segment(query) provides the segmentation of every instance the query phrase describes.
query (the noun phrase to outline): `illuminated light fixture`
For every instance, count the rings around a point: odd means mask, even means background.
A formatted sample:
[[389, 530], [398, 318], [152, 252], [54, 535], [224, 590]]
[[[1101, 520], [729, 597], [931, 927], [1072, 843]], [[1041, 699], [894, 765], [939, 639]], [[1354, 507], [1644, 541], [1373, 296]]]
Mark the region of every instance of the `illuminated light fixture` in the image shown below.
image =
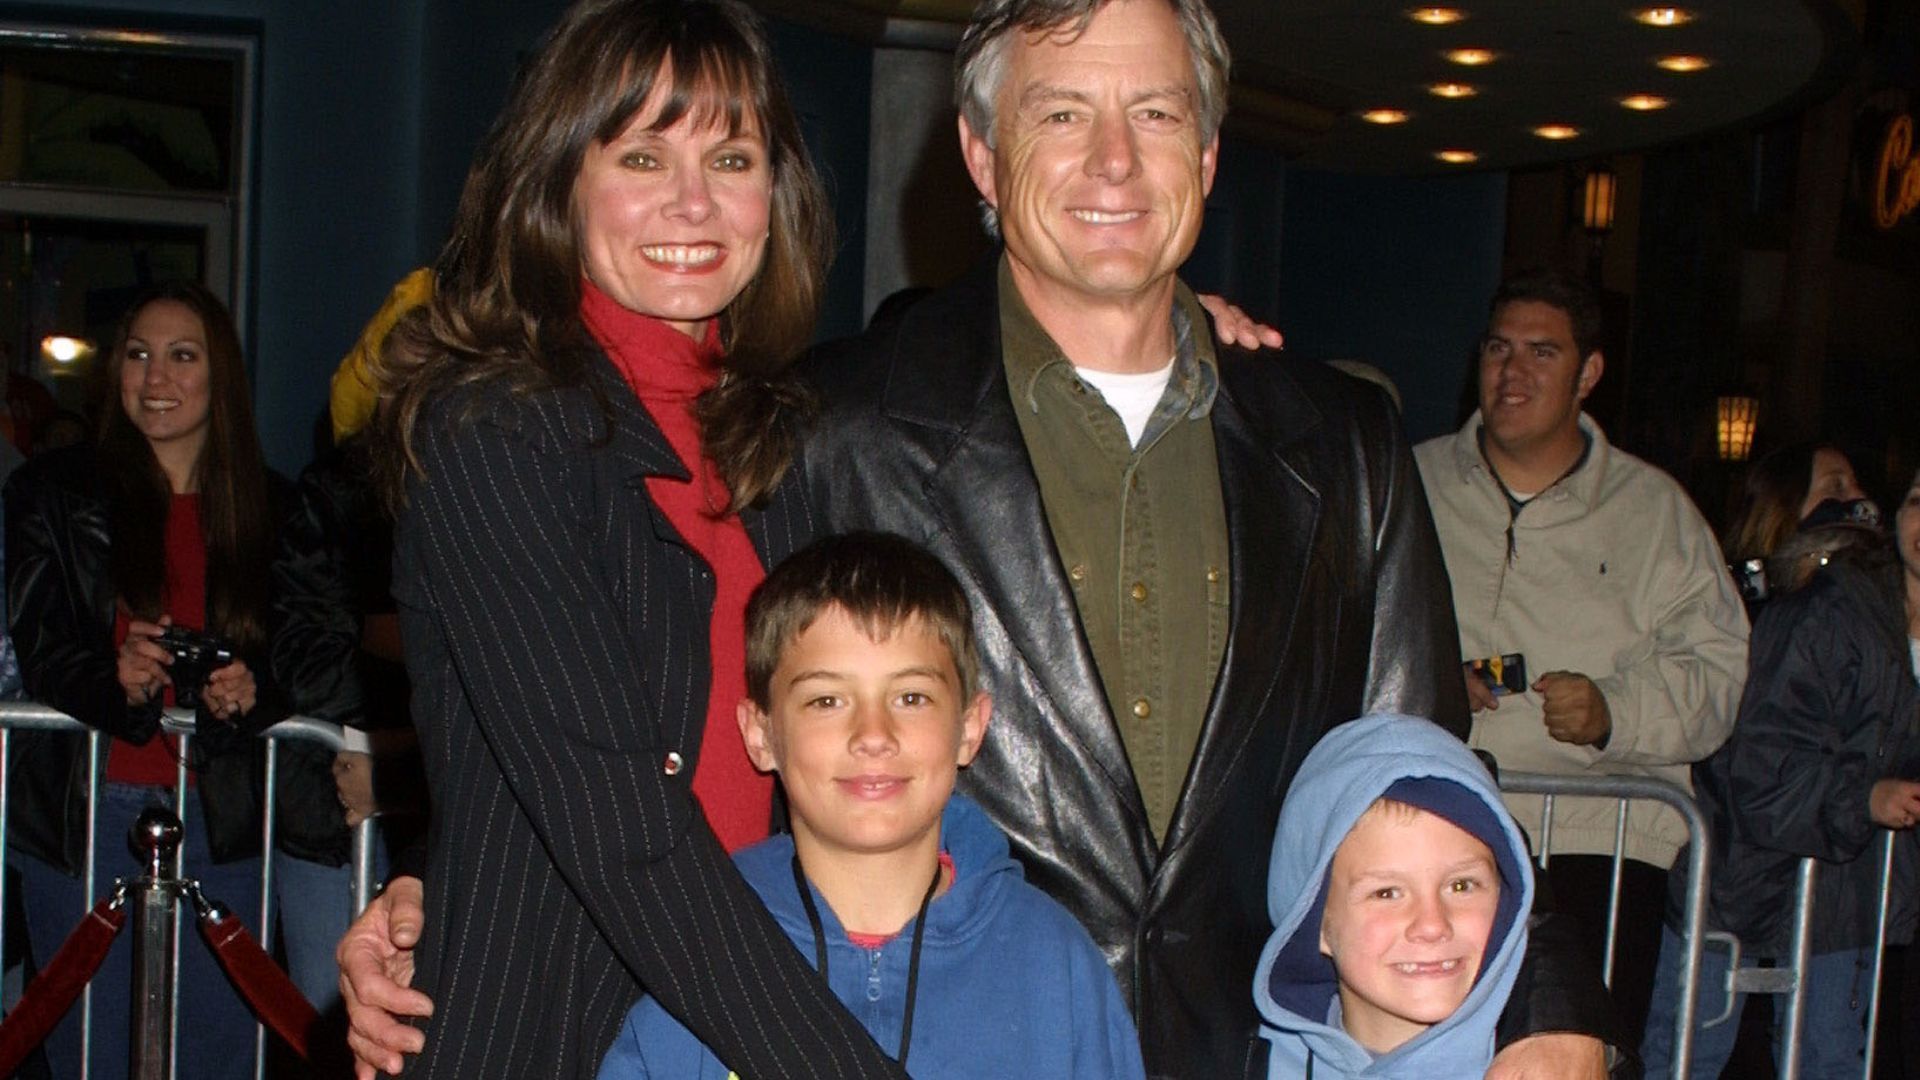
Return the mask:
[[1433, 26], [1447, 25], [1459, 22], [1466, 18], [1466, 14], [1461, 9], [1446, 7], [1418, 7], [1410, 9], [1406, 12], [1407, 17], [1418, 22]]
[[1617, 186], [1617, 176], [1605, 165], [1598, 165], [1589, 170], [1582, 184], [1582, 206], [1581, 223], [1589, 234], [1597, 237], [1606, 235], [1614, 227]]
[[44, 338], [41, 343], [41, 354], [49, 363], [64, 366], [91, 358], [96, 351], [93, 344], [83, 339], [60, 335], [51, 335]]
[[1479, 158], [1478, 153], [1469, 150], [1459, 149], [1444, 149], [1436, 152], [1434, 156], [1439, 160], [1445, 163], [1457, 165], [1470, 164], [1476, 162]]
[[1443, 57], [1453, 63], [1465, 66], [1483, 66], [1491, 63], [1499, 56], [1494, 50], [1474, 47], [1455, 49], [1442, 53]]
[[1575, 138], [1581, 134], [1581, 129], [1572, 125], [1560, 124], [1548, 124], [1533, 128], [1531, 133], [1541, 138], [1554, 141], [1561, 141]]
[[1722, 396], [1717, 399], [1717, 448], [1720, 461], [1739, 462], [1747, 460], [1751, 452], [1757, 425], [1758, 399], [1746, 396]]
[[1361, 119], [1373, 124], [1382, 125], [1391, 125], [1403, 123], [1410, 118], [1410, 114], [1402, 110], [1386, 108], [1368, 110], [1359, 114]]
[[1666, 108], [1671, 104], [1670, 99], [1659, 95], [1644, 93], [1636, 93], [1619, 99], [1618, 102], [1621, 106], [1630, 110], [1643, 112], [1654, 111]]
[[1712, 61], [1703, 56], [1688, 54], [1680, 54], [1661, 57], [1656, 61], [1656, 65], [1666, 71], [1685, 74], [1699, 72], [1712, 66]]
[[1635, 20], [1645, 25], [1662, 28], [1679, 26], [1694, 20], [1694, 14], [1689, 10], [1673, 7], [1649, 7], [1635, 10], [1631, 15]]
[[1443, 82], [1428, 85], [1426, 89], [1433, 96], [1450, 99], [1460, 99], [1475, 96], [1479, 90], [1473, 85], [1456, 82]]

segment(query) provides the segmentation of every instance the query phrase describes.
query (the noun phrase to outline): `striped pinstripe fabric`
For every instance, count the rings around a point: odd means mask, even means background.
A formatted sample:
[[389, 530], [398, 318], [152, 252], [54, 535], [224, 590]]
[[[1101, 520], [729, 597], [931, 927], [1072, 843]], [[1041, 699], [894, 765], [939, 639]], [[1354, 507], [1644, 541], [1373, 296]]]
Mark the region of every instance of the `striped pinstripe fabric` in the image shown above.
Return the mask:
[[[685, 475], [660, 433], [602, 358], [588, 386], [512, 398], [496, 387], [465, 392], [426, 415], [417, 442], [425, 470], [397, 527], [395, 583], [434, 806], [427, 877], [427, 923], [415, 980], [437, 1003], [411, 1076], [446, 1077], [589, 1077], [643, 985], [743, 1075], [754, 1077], [904, 1077], [831, 997], [733, 869], [690, 797], [708, 685], [705, 621], [711, 608], [712, 574], [645, 496], [646, 475]], [[762, 557], [776, 561], [809, 535], [805, 504], [796, 496], [748, 518]], [[683, 762], [670, 776], [668, 754]]]

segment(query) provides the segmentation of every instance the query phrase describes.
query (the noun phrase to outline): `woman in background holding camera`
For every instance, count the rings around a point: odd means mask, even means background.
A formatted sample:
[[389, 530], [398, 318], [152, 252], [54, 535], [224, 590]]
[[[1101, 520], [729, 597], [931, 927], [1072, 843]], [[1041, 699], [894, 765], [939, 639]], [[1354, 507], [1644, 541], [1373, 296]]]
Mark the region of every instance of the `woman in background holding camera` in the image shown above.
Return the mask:
[[[133, 821], [147, 806], [170, 806], [180, 758], [179, 740], [159, 730], [163, 706], [196, 707], [198, 723], [185, 763], [191, 788], [183, 847], [187, 873], [253, 923], [260, 865], [259, 729], [283, 715], [260, 680], [271, 624], [270, 566], [275, 554], [277, 487], [261, 457], [236, 330], [224, 304], [197, 283], [153, 287], [132, 306], [113, 337], [99, 443], [42, 455], [16, 471], [6, 488], [7, 581], [13, 634], [29, 696], [110, 735], [96, 834], [100, 886], [130, 870], [126, 837]], [[27, 731], [15, 735], [11, 831], [35, 955], [44, 964], [95, 898], [82, 896], [87, 754], [79, 736]], [[253, 1020], [207, 950], [190, 941], [181, 946], [180, 1076], [250, 1076]], [[128, 1070], [129, 945], [122, 936], [94, 981], [91, 1076], [114, 1079]], [[79, 1011], [70, 1012], [45, 1045], [55, 1076], [79, 1076]], [[213, 655], [191, 674], [190, 640], [231, 650], [228, 663]], [[170, 630], [184, 640], [170, 651], [157, 640]]]
[[1802, 442], [1776, 448], [1752, 464], [1745, 475], [1740, 505], [1723, 541], [1723, 552], [1751, 617], [1769, 592], [1766, 562], [1819, 504], [1830, 499], [1852, 504], [1867, 497], [1845, 452], [1830, 443]]

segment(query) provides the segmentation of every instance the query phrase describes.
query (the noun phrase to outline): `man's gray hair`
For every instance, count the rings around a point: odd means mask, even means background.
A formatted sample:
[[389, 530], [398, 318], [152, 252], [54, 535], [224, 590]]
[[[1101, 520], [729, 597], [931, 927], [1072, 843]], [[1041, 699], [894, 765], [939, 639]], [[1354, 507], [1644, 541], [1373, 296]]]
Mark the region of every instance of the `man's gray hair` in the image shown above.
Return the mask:
[[[1083, 32], [1098, 11], [1114, 0], [981, 0], [964, 32], [955, 57], [955, 103], [977, 136], [994, 145], [995, 100], [1006, 73], [1007, 54], [1014, 34], [1060, 32], [1075, 36]], [[1212, 141], [1226, 113], [1230, 55], [1214, 16], [1204, 0], [1164, 0], [1173, 11], [1186, 41], [1194, 73], [1202, 144]]]

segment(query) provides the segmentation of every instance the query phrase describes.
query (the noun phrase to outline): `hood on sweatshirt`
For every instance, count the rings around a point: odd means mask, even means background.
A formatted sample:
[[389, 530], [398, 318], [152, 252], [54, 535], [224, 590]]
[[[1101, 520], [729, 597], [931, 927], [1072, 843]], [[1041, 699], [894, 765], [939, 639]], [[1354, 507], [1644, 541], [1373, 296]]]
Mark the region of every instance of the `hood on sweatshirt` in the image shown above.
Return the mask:
[[[1269, 1077], [1303, 1077], [1311, 1061], [1317, 1078], [1480, 1075], [1494, 1056], [1494, 1026], [1515, 981], [1526, 947], [1526, 914], [1532, 907], [1533, 881], [1523, 834], [1502, 805], [1496, 784], [1484, 766], [1460, 740], [1429, 721], [1396, 715], [1369, 715], [1333, 729], [1306, 757], [1284, 801], [1274, 842], [1268, 880], [1268, 912], [1276, 928], [1262, 952], [1254, 980], [1255, 1001], [1262, 1018], [1261, 1034], [1271, 1045]], [[1333, 855], [1365, 811], [1378, 799], [1387, 795], [1437, 814], [1485, 842], [1493, 853], [1501, 878], [1500, 899], [1475, 984], [1454, 1013], [1388, 1053], [1374, 1057], [1349, 1035], [1335, 1018], [1339, 984], [1333, 962], [1319, 951], [1320, 933]]]

